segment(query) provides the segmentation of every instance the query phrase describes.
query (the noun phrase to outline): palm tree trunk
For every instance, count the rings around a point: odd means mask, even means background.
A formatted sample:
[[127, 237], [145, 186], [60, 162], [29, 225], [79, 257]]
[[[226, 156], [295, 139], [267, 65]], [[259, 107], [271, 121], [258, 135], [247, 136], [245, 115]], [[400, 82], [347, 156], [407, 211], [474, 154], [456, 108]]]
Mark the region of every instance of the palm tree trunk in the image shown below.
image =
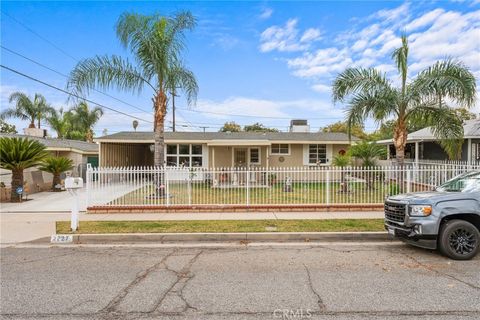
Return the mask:
[[23, 188], [23, 169], [14, 169], [16, 170], [12, 170], [11, 192], [11, 202], [21, 202], [21, 195], [17, 194], [16, 190], [19, 186]]
[[60, 184], [61, 180], [60, 179], [60, 174], [56, 173], [53, 174], [52, 187], [52, 191], [61, 191], [61, 190], [59, 187], [57, 190], [56, 185]]
[[[155, 138], [154, 149], [154, 166], [158, 168], [164, 168], [165, 153], [164, 145], [164, 121], [166, 113], [166, 108], [167, 98], [164, 92], [160, 91], [156, 96], [154, 100], [155, 117], [154, 122], [154, 134]], [[164, 175], [161, 171], [159, 175], [154, 177], [155, 181], [156, 189], [156, 197], [165, 197]]]
[[408, 133], [407, 131], [405, 122], [401, 121], [399, 121], [395, 127], [394, 132], [393, 141], [396, 151], [396, 159], [398, 164], [402, 167], [404, 166], [405, 150], [407, 141], [407, 137]]

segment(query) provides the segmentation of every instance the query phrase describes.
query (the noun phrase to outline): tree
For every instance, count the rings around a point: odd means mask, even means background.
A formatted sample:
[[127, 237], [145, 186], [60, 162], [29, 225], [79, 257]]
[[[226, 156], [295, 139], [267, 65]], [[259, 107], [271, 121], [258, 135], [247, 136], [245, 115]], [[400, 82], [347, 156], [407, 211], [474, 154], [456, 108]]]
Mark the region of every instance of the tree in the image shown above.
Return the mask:
[[62, 189], [55, 187], [60, 184], [61, 180], [60, 179], [60, 175], [64, 172], [73, 169], [73, 162], [71, 159], [64, 157], [47, 157], [43, 162], [39, 169], [43, 171], [51, 173], [53, 176], [52, 187], [52, 191], [60, 191]]
[[41, 126], [41, 120], [45, 119], [49, 113], [52, 109], [48, 104], [44, 96], [40, 94], [36, 93], [33, 100], [27, 95], [21, 92], [15, 92], [10, 95], [9, 100], [10, 103], [14, 102], [16, 107], [9, 108], [3, 111], [0, 115], [0, 119], [13, 118], [17, 118], [22, 120], [26, 120], [30, 121], [29, 128], [35, 128], [35, 120], [38, 124], [38, 128], [42, 127]]
[[452, 109], [445, 103], [447, 99], [458, 105], [469, 108], [473, 105], [476, 99], [476, 83], [474, 75], [460, 62], [451, 60], [439, 61], [421, 72], [412, 80], [408, 82], [408, 57], [409, 49], [406, 35], [401, 35], [402, 46], [393, 52], [392, 57], [400, 74], [401, 83], [400, 88], [395, 88], [380, 71], [373, 68], [348, 68], [337, 76], [333, 84], [333, 101], [347, 102], [347, 123], [350, 130], [356, 125], [364, 124], [365, 119], [370, 117], [379, 122], [393, 117], [395, 122], [393, 133], [393, 139], [398, 163], [403, 166], [405, 149], [408, 131], [407, 126], [408, 122], [417, 123], [421, 122], [426, 126], [431, 126], [435, 136], [441, 140], [441, 144], [451, 159], [457, 157], [463, 138], [463, 129], [462, 122]]
[[[93, 135], [94, 137], [93, 128], [99, 120], [103, 114], [103, 110], [99, 107], [95, 107], [92, 109], [90, 109], [86, 102], [81, 102], [70, 110], [70, 116], [69, 114], [72, 129], [72, 135], [76, 135], [83, 134], [84, 141], [93, 142]], [[73, 133], [73, 132], [77, 131], [79, 133]]]
[[24, 138], [14, 138], [0, 137], [0, 167], [3, 169], [11, 170], [12, 174], [11, 189], [11, 202], [21, 202], [21, 195], [16, 192], [17, 188], [23, 187], [24, 183], [23, 174], [24, 169], [36, 166], [40, 164], [44, 158], [48, 156], [45, 146], [36, 140], [31, 140]]
[[132, 125], [134, 129], [135, 132], [139, 124], [137, 120], [133, 120]]
[[348, 192], [348, 185], [345, 178], [345, 173], [343, 168], [348, 166], [351, 165], [351, 159], [349, 155], [347, 154], [340, 154], [333, 157], [333, 159], [332, 164], [337, 167], [339, 167], [342, 169], [341, 172], [341, 189], [340, 191], [345, 193]]
[[8, 123], [1, 119], [0, 120], [0, 133], [14, 134], [18, 133], [17, 132], [15, 125], [12, 125]]
[[465, 108], [456, 108], [454, 110], [458, 117], [463, 121], [478, 119], [476, 114], [469, 111]]
[[69, 117], [69, 115], [64, 112], [62, 107], [60, 110], [52, 109], [50, 113], [46, 119], [46, 121], [49, 125], [56, 133], [58, 138], [60, 139], [68, 137], [69, 132], [72, 127]]
[[224, 127], [220, 128], [219, 132], [241, 132], [242, 130], [241, 126], [236, 123], [233, 121], [229, 122], [227, 122], [222, 126]]
[[[68, 85], [70, 89], [81, 94], [86, 94], [91, 88], [98, 87], [105, 90], [115, 87], [124, 91], [139, 93], [146, 88], [150, 89], [153, 93], [155, 145], [154, 158], [154, 166], [164, 166], [164, 123], [167, 110], [167, 96], [171, 83], [174, 82], [186, 93], [186, 97], [189, 104], [195, 101], [199, 89], [193, 73], [184, 67], [181, 54], [186, 47], [185, 40], [185, 32], [194, 28], [196, 24], [195, 19], [189, 11], [183, 11], [172, 16], [146, 15], [131, 13], [123, 13], [119, 18], [116, 25], [116, 33], [122, 45], [130, 51], [135, 60], [136, 64], [132, 63], [127, 59], [115, 55], [111, 56], [98, 56], [80, 61], [70, 74]], [[171, 78], [175, 76], [175, 81]]]
[[275, 128], [270, 128], [266, 127], [262, 124], [257, 122], [251, 125], [248, 125], [244, 126], [244, 131], [247, 132], [279, 132], [279, 130]]
[[375, 166], [376, 162], [376, 158], [386, 157], [387, 153], [386, 146], [378, 145], [373, 142], [363, 141], [351, 146], [348, 152], [350, 156], [360, 159], [362, 162], [362, 166], [366, 167], [370, 167]]
[[[328, 132], [345, 133], [349, 134], [349, 128], [347, 122], [343, 121], [339, 121], [332, 124], [326, 126], [322, 128], [322, 132]], [[364, 131], [363, 124], [361, 125], [353, 125], [350, 130], [351, 134], [352, 135], [361, 139], [366, 139], [367, 135]]]

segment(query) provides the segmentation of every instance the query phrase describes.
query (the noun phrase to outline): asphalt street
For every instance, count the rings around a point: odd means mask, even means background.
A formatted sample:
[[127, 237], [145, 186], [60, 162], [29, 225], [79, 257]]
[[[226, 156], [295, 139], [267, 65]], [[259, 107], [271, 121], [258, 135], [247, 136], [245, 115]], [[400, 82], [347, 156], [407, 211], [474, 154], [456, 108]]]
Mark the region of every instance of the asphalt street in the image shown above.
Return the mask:
[[374, 244], [351, 243], [339, 244], [282, 246], [190, 247], [24, 247], [5, 247], [1, 249], [1, 319], [275, 319], [480, 319], [480, 256], [471, 261], [452, 261], [436, 253], [396, 243]]

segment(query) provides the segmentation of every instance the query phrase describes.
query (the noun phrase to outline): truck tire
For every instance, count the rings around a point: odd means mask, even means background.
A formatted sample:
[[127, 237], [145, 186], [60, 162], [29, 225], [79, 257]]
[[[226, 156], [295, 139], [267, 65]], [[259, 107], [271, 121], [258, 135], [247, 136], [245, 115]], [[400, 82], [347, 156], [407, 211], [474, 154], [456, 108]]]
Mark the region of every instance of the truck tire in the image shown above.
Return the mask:
[[475, 226], [467, 221], [455, 219], [457, 220], [451, 220], [442, 225], [439, 236], [439, 250], [446, 256], [455, 260], [468, 260], [473, 258], [478, 252], [480, 245], [480, 232]]

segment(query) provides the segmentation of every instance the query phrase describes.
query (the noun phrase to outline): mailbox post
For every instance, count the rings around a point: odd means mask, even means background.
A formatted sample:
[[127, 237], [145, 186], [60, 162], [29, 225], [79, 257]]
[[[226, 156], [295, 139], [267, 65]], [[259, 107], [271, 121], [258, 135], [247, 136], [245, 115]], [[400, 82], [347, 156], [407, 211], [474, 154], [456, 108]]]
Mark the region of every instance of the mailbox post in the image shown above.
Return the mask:
[[79, 178], [67, 177], [65, 180], [65, 187], [73, 197], [72, 209], [71, 214], [71, 230], [73, 231], [77, 231], [78, 229], [78, 218], [79, 208], [78, 189], [82, 188], [83, 186], [83, 179]]

